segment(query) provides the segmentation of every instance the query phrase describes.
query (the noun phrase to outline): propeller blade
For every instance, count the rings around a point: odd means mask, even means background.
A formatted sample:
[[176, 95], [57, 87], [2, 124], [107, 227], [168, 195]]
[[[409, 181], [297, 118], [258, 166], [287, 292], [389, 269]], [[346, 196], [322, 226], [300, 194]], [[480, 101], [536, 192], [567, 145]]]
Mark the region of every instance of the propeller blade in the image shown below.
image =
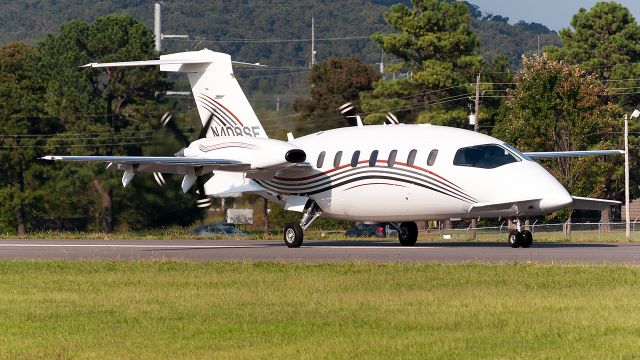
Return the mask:
[[393, 113], [389, 112], [386, 115], [386, 119], [385, 123], [392, 124], [390, 125], [395, 125], [399, 124], [399, 122], [397, 118]]
[[351, 102], [347, 102], [338, 108], [338, 110], [348, 123], [351, 127], [357, 124], [357, 109], [355, 105]]
[[161, 118], [161, 122], [162, 126], [170, 130], [173, 134], [177, 141], [181, 143], [184, 147], [188, 147], [190, 143], [189, 139], [176, 127], [175, 122], [171, 121], [173, 116], [167, 111]]
[[163, 127], [167, 125], [171, 120], [172, 118], [172, 114], [169, 112], [165, 112], [161, 118], [161, 123]]
[[198, 177], [196, 181], [198, 196], [199, 197], [196, 201], [196, 206], [199, 208], [206, 208], [212, 205], [212, 199], [207, 196], [205, 190], [205, 182], [204, 178], [201, 176], [199, 177]]
[[164, 178], [162, 174], [163, 173], [157, 172], [153, 172], [153, 174], [155, 181], [159, 184], [157, 185], [162, 186], [166, 183]]
[[201, 130], [198, 138], [199, 139], [205, 138], [207, 134], [212, 122], [214, 117], [213, 113], [211, 113], [205, 124]]

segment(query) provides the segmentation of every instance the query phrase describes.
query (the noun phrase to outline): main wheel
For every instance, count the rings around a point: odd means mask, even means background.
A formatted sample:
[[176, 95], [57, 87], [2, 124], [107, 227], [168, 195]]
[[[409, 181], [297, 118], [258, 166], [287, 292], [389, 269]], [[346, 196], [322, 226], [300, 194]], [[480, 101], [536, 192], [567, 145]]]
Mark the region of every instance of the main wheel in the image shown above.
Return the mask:
[[523, 230], [522, 233], [522, 241], [521, 246], [524, 248], [528, 248], [532, 245], [533, 241], [533, 236], [531, 232], [527, 230]]
[[288, 223], [284, 229], [284, 240], [287, 247], [292, 248], [296, 248], [300, 247], [303, 242], [303, 237], [304, 233], [302, 227], [297, 223]]
[[402, 246], [413, 246], [417, 241], [418, 234], [418, 230], [417, 226], [415, 222], [404, 222], [400, 224], [400, 228], [398, 234], [399, 241]]
[[522, 246], [523, 240], [523, 234], [520, 232], [516, 230], [511, 230], [509, 233], [508, 239], [509, 243], [512, 248], [517, 248], [521, 246]]

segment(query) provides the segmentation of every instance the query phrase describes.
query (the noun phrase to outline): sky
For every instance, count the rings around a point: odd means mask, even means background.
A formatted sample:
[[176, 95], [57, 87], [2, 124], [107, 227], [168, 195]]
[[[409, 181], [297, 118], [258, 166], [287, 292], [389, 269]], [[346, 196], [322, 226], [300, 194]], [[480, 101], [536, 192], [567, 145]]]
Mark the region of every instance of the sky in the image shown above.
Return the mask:
[[[479, 6], [483, 13], [489, 13], [509, 17], [510, 23], [514, 23], [523, 20], [527, 22], [536, 22], [544, 25], [553, 30], [559, 30], [563, 28], [569, 27], [572, 16], [581, 8], [590, 9], [598, 0], [468, 0], [469, 2]], [[617, 2], [630, 9], [637, 21], [640, 20], [640, 0], [617, 0]]]

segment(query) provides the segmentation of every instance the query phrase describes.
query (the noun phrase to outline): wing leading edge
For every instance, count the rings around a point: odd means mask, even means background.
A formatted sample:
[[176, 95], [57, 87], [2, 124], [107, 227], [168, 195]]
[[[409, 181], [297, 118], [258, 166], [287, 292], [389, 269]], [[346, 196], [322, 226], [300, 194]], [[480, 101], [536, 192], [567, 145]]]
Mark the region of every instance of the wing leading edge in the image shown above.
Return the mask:
[[193, 157], [158, 157], [136, 156], [45, 156], [40, 159], [54, 161], [87, 162], [101, 162], [111, 164], [110, 169], [113, 164], [118, 165], [118, 170], [124, 170], [128, 167], [135, 166], [137, 171], [163, 172], [166, 173], [183, 174], [188, 173], [180, 169], [206, 168], [206, 170], [212, 170], [239, 171], [246, 170], [250, 165], [239, 161], [224, 159], [216, 159]]
[[194, 157], [157, 157], [135, 156], [45, 156], [40, 159], [52, 161], [89, 162], [97, 162], [108, 163], [107, 169], [124, 171], [122, 183], [125, 187], [134, 177], [137, 172], [147, 172], [177, 174], [184, 175], [182, 186], [183, 191], [187, 192], [196, 181], [198, 177], [206, 173], [214, 171], [243, 172], [250, 168], [250, 165], [239, 161], [224, 159], [217, 159]]

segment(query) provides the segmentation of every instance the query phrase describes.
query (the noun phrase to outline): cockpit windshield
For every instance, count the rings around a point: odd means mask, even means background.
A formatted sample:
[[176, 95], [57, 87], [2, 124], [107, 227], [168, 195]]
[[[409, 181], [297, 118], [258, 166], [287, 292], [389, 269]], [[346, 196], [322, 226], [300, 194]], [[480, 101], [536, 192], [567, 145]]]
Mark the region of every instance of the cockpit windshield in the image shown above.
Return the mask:
[[486, 145], [480, 145], [462, 148], [457, 151], [454, 158], [453, 164], [457, 166], [463, 166], [487, 169], [492, 169], [511, 163], [522, 161], [508, 149], [496, 144], [488, 144]]

